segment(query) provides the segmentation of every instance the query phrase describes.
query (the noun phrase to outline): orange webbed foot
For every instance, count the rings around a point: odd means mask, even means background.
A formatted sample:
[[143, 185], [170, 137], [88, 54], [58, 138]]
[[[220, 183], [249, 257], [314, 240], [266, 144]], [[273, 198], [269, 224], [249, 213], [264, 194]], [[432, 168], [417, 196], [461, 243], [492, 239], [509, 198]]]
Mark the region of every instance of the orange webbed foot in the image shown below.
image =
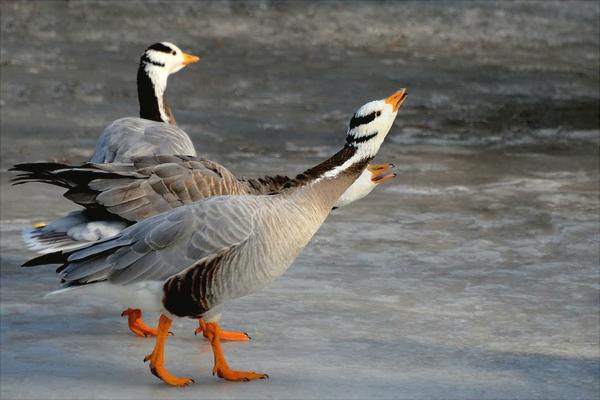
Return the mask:
[[208, 339], [210, 340], [214, 356], [215, 364], [213, 370], [213, 376], [215, 374], [221, 378], [231, 381], [248, 381], [268, 378], [268, 374], [259, 373], [251, 371], [238, 371], [230, 369], [224, 356], [220, 342], [220, 326], [214, 322], [204, 323], [204, 332]]
[[[143, 321], [141, 317], [142, 313], [140, 309], [134, 309], [128, 308], [122, 312], [121, 316], [127, 316], [129, 329], [135, 334], [140, 337], [157, 336], [158, 330], [150, 327], [146, 325]], [[168, 333], [172, 335], [171, 331]]]
[[150, 361], [150, 369], [153, 375], [154, 375], [168, 384], [174, 386], [186, 386], [190, 384], [195, 382], [192, 378], [180, 377], [175, 376], [168, 371], [164, 366], [164, 361], [161, 355], [156, 355], [154, 351], [148, 355], [144, 358], [144, 362]]
[[266, 379], [270, 377], [266, 374], [253, 372], [254, 371], [238, 371], [232, 370], [228, 368], [224, 369], [225, 368], [215, 366], [213, 369], [213, 375], [217, 374], [216, 375], [221, 378], [230, 381], [249, 381], [261, 379]]
[[194, 382], [194, 379], [174, 376], [164, 367], [164, 349], [169, 332], [169, 328], [172, 322], [170, 319], [163, 315], [161, 315], [159, 323], [155, 346], [152, 352], [144, 358], [144, 362], [150, 361], [150, 369], [153, 375], [154, 375], [168, 384], [174, 386], [186, 386]]
[[[221, 340], [230, 341], [248, 341], [252, 338], [245, 332], [226, 331], [220, 330], [219, 334]], [[195, 331], [195, 335], [202, 333], [205, 338], [208, 338], [208, 335], [206, 331], [206, 324], [201, 318], [199, 321], [199, 327]]]

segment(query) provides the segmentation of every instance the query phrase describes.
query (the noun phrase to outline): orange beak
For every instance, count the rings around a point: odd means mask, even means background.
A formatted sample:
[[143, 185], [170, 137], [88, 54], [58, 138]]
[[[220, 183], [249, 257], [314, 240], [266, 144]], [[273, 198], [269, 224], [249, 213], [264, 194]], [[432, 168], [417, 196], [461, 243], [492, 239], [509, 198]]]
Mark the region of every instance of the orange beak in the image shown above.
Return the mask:
[[196, 56], [183, 52], [182, 51], [183, 59], [183, 64], [187, 66], [187, 65], [198, 62], [200, 59], [200, 57]]
[[395, 112], [396, 112], [407, 97], [406, 91], [407, 90], [403, 88], [385, 99], [385, 103], [392, 105], [394, 113]]
[[382, 183], [388, 180], [395, 178], [398, 175], [390, 170], [395, 166], [392, 164], [368, 164], [367, 168], [371, 174], [371, 182], [378, 184]]
[[371, 172], [374, 173], [378, 172], [387, 171], [395, 167], [395, 165], [390, 163], [386, 164], [368, 164], [366, 168]]

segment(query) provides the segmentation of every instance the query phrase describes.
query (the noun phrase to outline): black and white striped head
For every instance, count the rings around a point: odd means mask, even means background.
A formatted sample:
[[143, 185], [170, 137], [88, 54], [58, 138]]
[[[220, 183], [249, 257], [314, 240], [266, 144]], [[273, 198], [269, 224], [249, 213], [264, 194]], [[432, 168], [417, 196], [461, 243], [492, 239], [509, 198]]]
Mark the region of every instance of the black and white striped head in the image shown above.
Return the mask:
[[369, 102], [358, 109], [351, 119], [347, 133], [344, 149], [335, 156], [342, 154], [347, 158], [341, 157], [335, 162], [341, 162], [322, 174], [320, 178], [334, 178], [344, 171], [359, 166], [366, 167], [366, 162], [375, 157], [382, 143], [392, 126], [400, 106], [407, 97], [405, 89], [401, 89], [385, 99]]
[[142, 55], [140, 61], [140, 67], [144, 67], [148, 73], [152, 70], [168, 75], [176, 72], [187, 65], [200, 61], [199, 57], [186, 53], [170, 42], [159, 42], [148, 47]]
[[362, 106], [353, 116], [350, 122], [346, 139], [346, 146], [355, 147], [357, 155], [364, 156], [365, 158], [374, 157], [393, 124], [399, 108], [407, 96], [406, 89], [401, 89], [385, 99], [370, 102]]

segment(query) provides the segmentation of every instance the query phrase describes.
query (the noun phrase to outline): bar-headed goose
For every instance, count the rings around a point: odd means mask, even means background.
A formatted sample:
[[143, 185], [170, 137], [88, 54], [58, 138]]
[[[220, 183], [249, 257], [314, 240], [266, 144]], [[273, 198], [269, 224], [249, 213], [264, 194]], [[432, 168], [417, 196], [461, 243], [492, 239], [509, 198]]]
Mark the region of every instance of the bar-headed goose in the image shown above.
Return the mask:
[[[71, 249], [99, 239], [89, 231], [104, 232], [112, 236], [127, 226], [173, 208], [217, 195], [250, 195], [273, 194], [281, 192], [294, 181], [288, 177], [277, 175], [260, 178], [238, 179], [222, 165], [209, 160], [186, 156], [147, 156], [134, 158], [132, 164], [87, 164], [77, 167], [54, 163], [36, 163], [16, 165], [13, 169], [23, 173], [12, 180], [14, 184], [29, 182], [48, 182], [68, 189], [64, 196], [87, 209], [83, 211], [74, 212], [52, 223], [45, 228], [34, 228], [33, 232], [42, 232], [37, 235], [28, 235], [26, 242], [30, 248], [41, 253]], [[377, 185], [396, 176], [391, 170], [392, 164], [370, 165], [337, 201], [334, 208], [345, 206], [365, 196]], [[141, 309], [127, 308], [121, 316], [127, 316], [130, 330], [138, 336], [153, 336], [158, 332], [144, 323]], [[221, 339], [243, 341], [250, 339], [246, 333], [222, 331]], [[90, 219], [84, 215], [94, 215], [96, 219]], [[202, 331], [201, 327], [196, 330], [197, 335]]]
[[329, 159], [299, 175], [280, 194], [249, 196], [217, 196], [173, 209], [136, 223], [111, 238], [77, 250], [46, 254], [23, 264], [29, 266], [53, 263], [63, 264], [58, 268], [64, 290], [69, 293], [90, 292], [161, 312], [154, 350], [146, 357], [152, 373], [167, 383], [176, 386], [189, 385], [193, 380], [174, 376], [164, 367], [164, 349], [173, 318], [203, 318], [205, 331], [211, 343], [215, 362], [213, 372], [226, 380], [243, 381], [267, 378], [265, 374], [230, 369], [221, 350], [219, 318], [222, 306], [229, 300], [244, 296], [261, 289], [285, 272], [323, 223], [340, 197], [360, 175], [377, 152], [393, 123], [399, 108], [406, 97], [406, 90], [400, 90], [387, 98], [365, 104], [355, 114], [343, 148]]
[[[186, 53], [170, 42], [160, 42], [150, 46], [141, 54], [137, 75], [137, 87], [140, 112], [140, 117], [129, 117], [116, 120], [103, 131], [97, 141], [91, 161], [96, 163], [131, 162], [131, 157], [158, 154], [183, 154], [195, 156], [196, 152], [190, 139], [184, 131], [174, 125], [175, 120], [165, 97], [166, 88], [169, 75], [178, 71], [188, 65], [199, 61], [199, 57]], [[41, 253], [78, 247], [81, 241], [86, 242], [93, 241], [112, 236], [128, 225], [123, 220], [106, 214], [92, 212], [87, 210], [73, 212], [48, 224], [42, 224], [23, 230], [23, 238], [28, 248]], [[50, 165], [53, 163], [33, 163], [28, 165]]]
[[101, 134], [96, 143], [91, 161], [96, 163], [129, 162], [132, 157], [145, 155], [164, 154], [178, 154], [196, 156], [196, 151], [187, 133], [175, 126], [175, 119], [165, 98], [168, 76], [178, 71], [187, 65], [199, 61], [199, 57], [185, 53], [172, 43], [162, 42], [153, 44], [145, 50], [140, 59], [137, 76], [138, 97], [140, 108], [140, 118], [128, 117], [119, 119], [110, 124]]

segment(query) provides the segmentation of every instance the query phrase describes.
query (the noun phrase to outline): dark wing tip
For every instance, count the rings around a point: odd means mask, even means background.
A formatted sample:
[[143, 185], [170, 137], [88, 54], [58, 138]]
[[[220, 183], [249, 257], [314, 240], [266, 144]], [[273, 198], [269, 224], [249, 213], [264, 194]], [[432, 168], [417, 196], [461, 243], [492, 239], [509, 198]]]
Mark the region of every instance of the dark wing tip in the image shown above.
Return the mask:
[[68, 254], [63, 254], [60, 250], [59, 252], [55, 252], [42, 255], [29, 260], [21, 265], [21, 267], [30, 267], [42, 265], [53, 264], [64, 264], [67, 260]]

